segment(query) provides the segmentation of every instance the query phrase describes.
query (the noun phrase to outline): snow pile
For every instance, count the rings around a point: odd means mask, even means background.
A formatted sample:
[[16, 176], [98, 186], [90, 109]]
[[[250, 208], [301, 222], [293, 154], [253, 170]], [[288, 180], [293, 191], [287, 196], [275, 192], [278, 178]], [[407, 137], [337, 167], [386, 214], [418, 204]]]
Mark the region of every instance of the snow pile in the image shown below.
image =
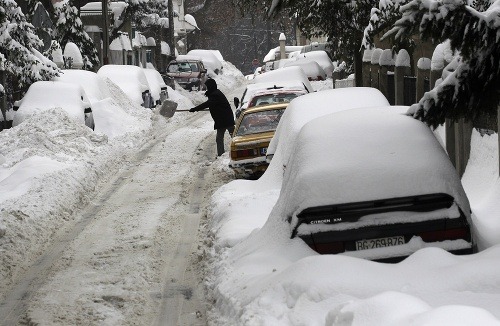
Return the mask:
[[395, 64], [395, 55], [393, 54], [391, 49], [384, 49], [379, 59], [379, 65], [382, 66], [394, 66]]
[[[500, 266], [500, 218], [499, 214], [500, 182], [498, 175], [497, 136], [481, 136], [474, 131], [471, 156], [463, 181], [473, 212], [473, 216], [481, 252], [466, 256], [455, 256], [439, 248], [424, 248], [397, 264], [385, 264], [339, 255], [319, 255], [313, 251], [300, 239], [290, 239], [290, 226], [281, 213], [286, 210], [284, 200], [278, 201], [280, 189], [275, 188], [282, 176], [286, 159], [273, 167], [276, 156], [262, 178], [256, 181], [236, 180], [221, 187], [212, 197], [211, 222], [209, 226], [214, 245], [209, 253], [207, 285], [209, 293], [215, 304], [210, 316], [212, 324], [223, 325], [427, 325], [500, 325], [500, 277], [498, 273]], [[311, 96], [303, 96], [304, 101]]]
[[431, 60], [429, 58], [425, 58], [423, 57], [418, 60], [417, 65], [418, 69], [425, 70], [430, 70], [431, 68]]
[[[246, 83], [244, 75], [231, 63], [226, 61], [222, 61], [223, 74], [215, 75], [213, 77], [216, 81], [218, 86], [224, 94], [229, 94], [234, 89], [238, 87], [242, 84]], [[230, 98], [227, 99], [231, 102]]]
[[71, 59], [71, 65], [74, 67], [82, 67], [83, 65], [83, 58], [81, 53], [79, 49], [76, 44], [72, 42], [68, 42], [65, 47], [64, 52], [64, 56], [67, 61], [70, 57]]
[[378, 65], [380, 60], [381, 55], [382, 57], [383, 50], [378, 48], [377, 48], [373, 50], [371, 60], [371, 64], [374, 65]]
[[[168, 120], [151, 111], [132, 102], [118, 86], [107, 80], [102, 90], [106, 98], [93, 103], [93, 109], [96, 126], [95, 131], [78, 122], [73, 121], [63, 109], [55, 108], [30, 116], [18, 126], [1, 132], [0, 141], [0, 289], [13, 282], [21, 270], [32, 263], [33, 258], [39, 255], [58, 229], [63, 228], [66, 222], [72, 219], [73, 213], [88, 204], [99, 183], [106, 180], [128, 162], [128, 158], [137, 153], [142, 145], [153, 139], [154, 135], [153, 129], [162, 130], [168, 122], [184, 118], [180, 114]], [[178, 101], [180, 109], [194, 106], [193, 102], [170, 88], [169, 93], [173, 99]]]
[[373, 53], [373, 49], [365, 49], [363, 53], [362, 61], [365, 63], [371, 63], [371, 58]]
[[411, 61], [410, 57], [408, 53], [405, 49], [401, 49], [398, 53], [397, 58], [396, 56], [395, 66], [398, 67], [410, 67], [411, 65]]
[[451, 49], [451, 45], [449, 40], [444, 42], [437, 45], [433, 52], [431, 60], [431, 70], [439, 71], [444, 69], [446, 65], [447, 65], [452, 61], [454, 57], [454, 53]]
[[498, 141], [497, 134], [481, 136], [475, 129], [472, 134], [471, 147], [471, 152], [467, 167], [462, 180], [470, 201], [473, 214], [474, 225], [479, 236], [478, 243], [481, 249], [500, 244], [500, 200], [500, 183], [498, 161]]

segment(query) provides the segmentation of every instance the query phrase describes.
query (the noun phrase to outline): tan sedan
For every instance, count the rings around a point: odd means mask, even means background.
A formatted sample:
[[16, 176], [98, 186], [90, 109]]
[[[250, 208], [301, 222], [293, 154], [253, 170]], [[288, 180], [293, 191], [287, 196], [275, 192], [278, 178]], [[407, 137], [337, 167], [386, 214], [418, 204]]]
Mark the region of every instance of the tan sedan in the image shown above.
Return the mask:
[[257, 178], [261, 176], [267, 168], [266, 155], [268, 145], [274, 135], [275, 131], [288, 103], [275, 104], [259, 106], [247, 109], [240, 116], [237, 121], [230, 147], [230, 161], [229, 166], [234, 170], [237, 177], [252, 178]]

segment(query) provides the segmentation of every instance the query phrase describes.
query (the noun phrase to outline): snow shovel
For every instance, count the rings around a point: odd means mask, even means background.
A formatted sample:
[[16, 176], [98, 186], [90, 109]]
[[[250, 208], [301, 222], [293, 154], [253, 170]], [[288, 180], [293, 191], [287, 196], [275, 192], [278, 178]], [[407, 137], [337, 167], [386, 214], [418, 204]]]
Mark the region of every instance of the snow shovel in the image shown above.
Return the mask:
[[178, 105], [176, 102], [169, 100], [164, 100], [160, 108], [159, 113], [163, 116], [167, 118], [171, 118], [175, 113]]

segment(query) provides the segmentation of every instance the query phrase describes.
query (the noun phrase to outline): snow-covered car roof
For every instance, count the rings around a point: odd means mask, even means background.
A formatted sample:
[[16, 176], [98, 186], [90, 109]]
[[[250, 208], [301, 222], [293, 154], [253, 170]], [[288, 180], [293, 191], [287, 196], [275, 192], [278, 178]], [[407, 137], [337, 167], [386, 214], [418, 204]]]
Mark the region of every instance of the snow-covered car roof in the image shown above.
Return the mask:
[[252, 97], [269, 94], [291, 93], [295, 93], [308, 94], [307, 90], [303, 89], [296, 88], [290, 87], [291, 88], [284, 87], [282, 88], [274, 88], [270, 89], [266, 88], [266, 89], [254, 91], [256, 92], [252, 94]]
[[321, 66], [328, 76], [331, 76], [335, 68], [335, 66], [325, 51], [319, 50], [321, 51], [312, 51], [304, 53], [301, 53], [297, 55], [297, 60], [301, 60], [304, 58], [309, 59], [315, 61]]
[[253, 84], [265, 82], [274, 82], [293, 81], [297, 81], [302, 83], [309, 92], [313, 92], [314, 90], [310, 82], [304, 72], [300, 67], [287, 67], [267, 72], [256, 76], [251, 82]]
[[143, 70], [145, 74], [148, 81], [148, 83], [150, 87], [151, 93], [155, 101], [160, 99], [160, 95], [162, 88], [166, 89], [167, 86], [164, 81], [160, 74], [156, 69], [144, 68]]
[[308, 78], [310, 80], [325, 80], [327, 75], [323, 68], [315, 61], [307, 59], [303, 59], [301, 60], [290, 61], [286, 63], [285, 63], [284, 67], [292, 67], [296, 66], [300, 67]]
[[[263, 60], [263, 62], [273, 61], [276, 60], [277, 55], [280, 51], [280, 47], [279, 46], [270, 50], [266, 55]], [[299, 51], [301, 50], [303, 46], [285, 46], [285, 54], [288, 55], [292, 52]]]
[[210, 51], [216, 56], [219, 61], [223, 62], [225, 61], [220, 51], [218, 50], [208, 50]]
[[65, 70], [61, 70], [59, 77], [55, 77], [54, 80], [63, 82], [75, 84], [79, 85], [83, 87], [89, 99], [93, 103], [102, 100], [109, 96], [109, 92], [107, 88], [106, 84], [103, 79], [94, 72], [84, 70], [72, 69]]
[[174, 61], [202, 61], [203, 63], [203, 58], [199, 56], [193, 55], [177, 55]]
[[465, 215], [470, 216], [469, 204], [457, 173], [446, 153], [428, 126], [412, 117], [385, 110], [373, 110], [365, 108], [333, 113], [313, 120], [304, 125], [299, 134], [283, 178], [282, 191], [279, 201], [284, 201], [282, 217], [294, 217], [306, 208], [312, 207], [432, 194], [447, 194], [452, 196]]
[[278, 159], [277, 165], [281, 166], [287, 162], [289, 157], [297, 135], [302, 127], [308, 122], [316, 118], [332, 113], [362, 107], [383, 107], [384, 109], [389, 106], [389, 102], [381, 92], [375, 88], [361, 87], [350, 87], [352, 88], [331, 89], [304, 95], [297, 98], [291, 102], [282, 118], [274, 136], [267, 150], [268, 155], [273, 155], [273, 160]]
[[194, 49], [196, 50], [191, 50], [186, 54], [188, 55], [192, 55], [196, 56], [201, 57], [203, 62], [206, 67], [214, 71], [219, 71], [223, 68], [222, 63], [212, 51], [213, 50], [208, 50]]
[[92, 107], [84, 90], [80, 85], [57, 81], [39, 81], [32, 84], [20, 102], [19, 109], [15, 112], [13, 120], [13, 126], [17, 126], [29, 116], [35, 113], [55, 108], [61, 108], [68, 113], [69, 117], [78, 122], [85, 123], [84, 109]]
[[304, 90], [308, 92], [308, 90], [302, 82], [294, 80], [290, 80], [288, 81], [264, 82], [253, 84], [248, 84], [242, 96], [240, 107], [246, 108], [250, 99], [258, 92], [263, 92], [276, 90], [278, 89], [283, 91], [284, 90], [297, 91]]
[[129, 65], [104, 65], [99, 69], [97, 73], [99, 76], [108, 78], [123, 90], [125, 94], [129, 96], [134, 102], [140, 105], [144, 102], [142, 96], [143, 92], [150, 90], [150, 87], [143, 69], [137, 66]]
[[307, 91], [303, 89], [302, 90], [296, 89], [265, 89], [267, 90], [256, 91], [251, 97], [248, 102], [246, 106], [249, 107], [252, 102], [257, 102], [251, 106], [260, 105], [265, 105], [258, 102], [267, 102], [264, 104], [273, 104], [281, 102], [289, 102], [296, 97], [307, 94]]

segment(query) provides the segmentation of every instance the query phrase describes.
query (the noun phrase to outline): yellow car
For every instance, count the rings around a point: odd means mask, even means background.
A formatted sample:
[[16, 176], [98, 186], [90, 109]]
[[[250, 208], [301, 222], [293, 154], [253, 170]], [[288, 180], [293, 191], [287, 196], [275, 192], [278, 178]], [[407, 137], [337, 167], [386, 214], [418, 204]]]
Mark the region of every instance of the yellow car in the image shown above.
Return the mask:
[[267, 167], [266, 156], [267, 148], [274, 134], [283, 113], [288, 105], [288, 103], [275, 104], [253, 107], [246, 110], [241, 114], [237, 121], [230, 147], [230, 161], [229, 166], [234, 170], [237, 177], [254, 178], [258, 178], [263, 174]]

